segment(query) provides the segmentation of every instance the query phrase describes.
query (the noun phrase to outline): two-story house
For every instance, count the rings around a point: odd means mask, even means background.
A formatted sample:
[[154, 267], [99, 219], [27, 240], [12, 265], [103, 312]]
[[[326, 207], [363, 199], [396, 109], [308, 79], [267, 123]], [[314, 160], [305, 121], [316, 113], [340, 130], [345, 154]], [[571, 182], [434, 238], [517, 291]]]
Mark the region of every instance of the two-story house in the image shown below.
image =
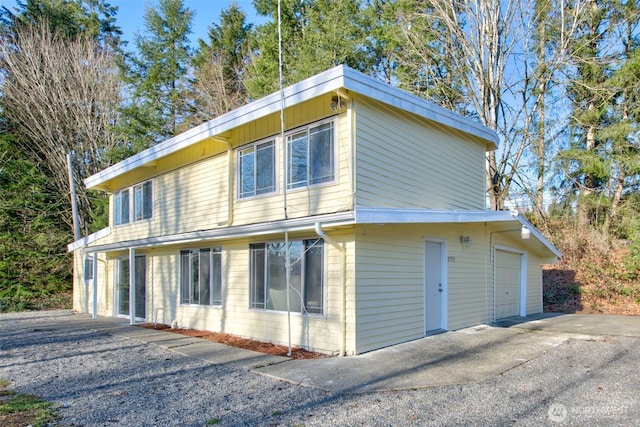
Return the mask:
[[198, 329], [216, 331], [277, 343], [288, 344], [326, 353], [356, 354], [425, 336], [436, 331], [456, 329], [542, 311], [542, 263], [553, 262], [561, 254], [518, 213], [485, 210], [485, 153], [496, 148], [497, 134], [479, 124], [341, 65], [202, 124], [87, 178], [86, 187], [110, 193], [110, 227], [68, 245], [74, 256], [74, 308], [79, 311]]

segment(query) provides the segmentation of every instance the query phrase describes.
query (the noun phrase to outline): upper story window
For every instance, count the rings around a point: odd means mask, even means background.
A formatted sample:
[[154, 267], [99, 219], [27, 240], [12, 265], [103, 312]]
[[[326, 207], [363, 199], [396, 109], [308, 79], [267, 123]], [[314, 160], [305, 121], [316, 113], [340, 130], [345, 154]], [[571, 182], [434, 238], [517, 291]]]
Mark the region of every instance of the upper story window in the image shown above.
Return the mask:
[[[132, 221], [140, 221], [152, 218], [153, 214], [153, 190], [152, 181], [146, 181], [129, 188], [127, 188], [113, 194], [114, 206], [114, 225], [120, 225], [127, 224]], [[133, 207], [133, 212], [130, 208]]]
[[276, 188], [275, 168], [275, 142], [272, 140], [265, 142], [252, 144], [238, 150], [238, 198], [244, 198], [274, 192]]
[[114, 194], [114, 221], [115, 225], [128, 224], [130, 220], [130, 200], [129, 189], [124, 189]]
[[143, 183], [136, 185], [133, 190], [134, 194], [134, 221], [138, 221], [152, 218], [152, 212], [153, 201], [152, 188], [152, 181], [147, 181]]
[[335, 179], [335, 162], [334, 129], [333, 121], [319, 125], [310, 126], [304, 130], [287, 136], [287, 165], [288, 177], [287, 188], [298, 188], [331, 181]]

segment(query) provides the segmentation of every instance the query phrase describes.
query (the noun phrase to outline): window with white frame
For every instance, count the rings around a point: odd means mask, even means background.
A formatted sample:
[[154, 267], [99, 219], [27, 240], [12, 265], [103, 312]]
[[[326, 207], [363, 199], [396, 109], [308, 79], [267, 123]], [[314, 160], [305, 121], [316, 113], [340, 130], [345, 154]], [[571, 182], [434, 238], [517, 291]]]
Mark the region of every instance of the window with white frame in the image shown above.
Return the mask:
[[85, 281], [89, 281], [93, 280], [94, 275], [93, 266], [93, 256], [96, 256], [94, 255], [86, 255], [84, 261], [84, 279]]
[[129, 224], [130, 202], [129, 190], [128, 188], [118, 192], [114, 194], [114, 221], [115, 225]]
[[152, 181], [146, 181], [146, 182], [136, 185], [133, 188], [134, 204], [133, 202], [134, 210], [134, 222], [151, 218], [153, 213], [153, 194]]
[[114, 216], [113, 221], [114, 225], [121, 225], [130, 223], [132, 221], [139, 221], [151, 219], [153, 215], [153, 185], [151, 180], [149, 180], [117, 192], [113, 194], [114, 206]]
[[[316, 240], [289, 241], [290, 280], [289, 295], [289, 311], [306, 314], [323, 314], [324, 306], [324, 242], [321, 238]], [[281, 311], [287, 311], [286, 256], [287, 252], [284, 240], [279, 242], [260, 243], [250, 245], [250, 288], [251, 308], [258, 309]]]
[[323, 124], [310, 126], [303, 130], [287, 136], [287, 170], [288, 174], [287, 183], [288, 188], [299, 188], [335, 180], [335, 158], [334, 135], [334, 126], [333, 122]]
[[182, 250], [180, 254], [181, 258], [180, 268], [181, 272], [181, 304], [187, 304], [217, 306], [222, 305], [222, 255], [221, 248], [205, 248], [201, 249]]
[[257, 143], [244, 147], [238, 150], [238, 198], [244, 198], [274, 192], [276, 188], [275, 169], [275, 142], [272, 140], [264, 142]]

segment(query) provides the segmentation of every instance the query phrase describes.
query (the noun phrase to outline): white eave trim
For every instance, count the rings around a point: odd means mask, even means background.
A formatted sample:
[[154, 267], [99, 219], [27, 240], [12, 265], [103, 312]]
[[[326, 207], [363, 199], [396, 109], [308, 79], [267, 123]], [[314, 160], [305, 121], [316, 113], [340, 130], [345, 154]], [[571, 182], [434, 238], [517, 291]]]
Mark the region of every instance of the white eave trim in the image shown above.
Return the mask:
[[561, 258], [561, 252], [547, 239], [525, 218], [519, 215], [517, 211], [457, 210], [402, 209], [390, 208], [367, 208], [357, 207], [355, 211], [356, 224], [412, 223], [466, 223], [489, 222], [517, 222], [522, 226], [526, 226], [534, 237], [558, 258]]
[[[385, 103], [392, 106], [483, 139], [495, 148], [499, 140], [495, 132], [478, 123], [436, 105], [405, 91], [386, 84], [344, 65], [340, 65], [288, 87], [284, 89], [284, 107], [288, 108], [318, 96], [343, 88]], [[279, 111], [281, 100], [279, 93], [274, 93], [215, 118], [126, 159], [96, 174], [85, 179], [85, 184], [88, 189], [96, 188], [111, 179], [210, 137], [216, 136], [242, 125]]]
[[304, 231], [314, 231], [316, 223], [320, 222], [327, 227], [350, 225], [355, 224], [353, 212], [349, 211], [333, 214], [322, 215], [241, 226], [237, 226], [191, 232], [165, 236], [152, 237], [93, 246], [84, 247], [84, 253], [90, 253], [123, 250], [131, 248], [159, 247], [173, 245], [187, 245], [203, 241], [214, 240], [240, 238], [263, 235], [276, 234], [287, 232]]
[[106, 228], [80, 239], [72, 243], [67, 246], [68, 252], [72, 252], [76, 250], [84, 247], [88, 245], [97, 241], [98, 240], [110, 235], [111, 231], [110, 227], [106, 227]]

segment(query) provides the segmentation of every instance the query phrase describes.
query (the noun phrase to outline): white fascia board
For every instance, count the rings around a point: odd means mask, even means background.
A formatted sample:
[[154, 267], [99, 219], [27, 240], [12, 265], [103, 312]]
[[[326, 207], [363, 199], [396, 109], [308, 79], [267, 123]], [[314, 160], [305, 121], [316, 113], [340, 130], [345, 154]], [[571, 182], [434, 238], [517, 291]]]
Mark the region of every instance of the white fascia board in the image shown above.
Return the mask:
[[96, 242], [96, 241], [109, 235], [111, 232], [110, 226], [100, 230], [99, 231], [80, 239], [72, 243], [67, 246], [68, 252], [72, 252], [78, 249], [85, 247], [90, 244]]
[[[94, 188], [115, 177], [194, 144], [204, 139], [218, 135], [250, 122], [279, 111], [281, 103], [280, 93], [277, 92], [233, 110], [132, 156], [96, 174], [85, 179], [85, 184], [88, 189]], [[343, 86], [344, 78], [344, 67], [339, 66], [302, 81], [284, 89], [284, 107], [288, 108], [320, 95], [336, 90]]]
[[108, 244], [85, 247], [84, 252], [89, 253], [104, 252], [122, 250], [133, 248], [158, 247], [173, 245], [187, 245], [203, 241], [240, 238], [278, 233], [302, 231], [314, 231], [316, 222], [328, 227], [335, 226], [354, 225], [353, 211], [339, 213], [263, 223], [241, 226], [237, 226], [184, 233], [166, 236], [151, 237], [128, 241], [117, 242]]
[[528, 228], [533, 236], [558, 258], [561, 258], [561, 252], [541, 233], [525, 218], [514, 211], [487, 211], [483, 210], [475, 211], [453, 210], [406, 209], [386, 208], [368, 208], [356, 207], [355, 212], [356, 224], [380, 224], [433, 223], [454, 223], [503, 222], [516, 222]]
[[525, 218], [521, 215], [517, 215], [516, 218], [520, 224], [528, 228], [533, 236], [538, 240], [553, 253], [557, 258], [561, 258], [562, 256], [561, 252], [534, 226]]
[[370, 208], [356, 207], [355, 211], [356, 223], [361, 224], [406, 223], [457, 223], [514, 221], [514, 214], [508, 211], [464, 210], [442, 210], [420, 209], [384, 208]]
[[[344, 65], [340, 65], [297, 83], [284, 89], [284, 107], [288, 108], [321, 95], [343, 88], [377, 100], [406, 111], [483, 139], [494, 145], [498, 145], [498, 138], [495, 132], [470, 119], [436, 105], [400, 89], [395, 88]], [[210, 137], [216, 136], [242, 125], [279, 111], [281, 104], [280, 92], [276, 92], [213, 119], [128, 158], [96, 174], [85, 179], [85, 185], [89, 190], [113, 178]]]

